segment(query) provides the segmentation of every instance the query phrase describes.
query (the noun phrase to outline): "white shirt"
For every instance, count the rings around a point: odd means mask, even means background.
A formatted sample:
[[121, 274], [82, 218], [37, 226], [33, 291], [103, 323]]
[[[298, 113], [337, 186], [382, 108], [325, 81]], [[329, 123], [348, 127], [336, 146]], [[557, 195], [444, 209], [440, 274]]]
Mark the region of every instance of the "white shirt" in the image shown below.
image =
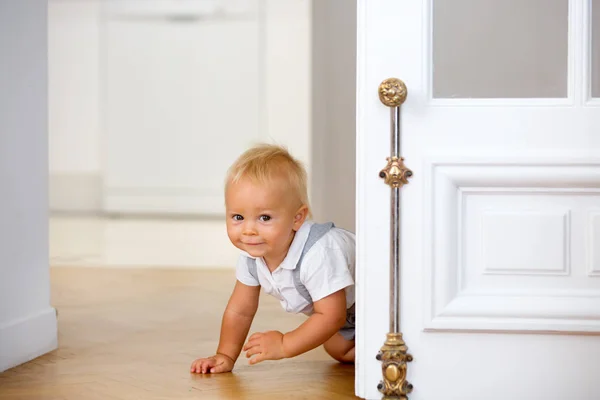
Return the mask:
[[[345, 230], [334, 227], [317, 241], [304, 256], [301, 267], [300, 276], [301, 281], [309, 292], [313, 301], [317, 301], [341, 289], [345, 289], [347, 309], [354, 304], [355, 291], [354, 287], [355, 265], [355, 235]], [[306, 300], [297, 290], [294, 284], [293, 273], [306, 243], [310, 229], [314, 222], [306, 221], [296, 233], [285, 258], [281, 264], [271, 273], [263, 259], [253, 257], [244, 251], [240, 256], [236, 268], [236, 277], [242, 283], [249, 286], [261, 286], [266, 293], [276, 297], [287, 312], [311, 315], [313, 311], [313, 305]], [[248, 258], [256, 258], [258, 282], [251, 274], [248, 269]]]

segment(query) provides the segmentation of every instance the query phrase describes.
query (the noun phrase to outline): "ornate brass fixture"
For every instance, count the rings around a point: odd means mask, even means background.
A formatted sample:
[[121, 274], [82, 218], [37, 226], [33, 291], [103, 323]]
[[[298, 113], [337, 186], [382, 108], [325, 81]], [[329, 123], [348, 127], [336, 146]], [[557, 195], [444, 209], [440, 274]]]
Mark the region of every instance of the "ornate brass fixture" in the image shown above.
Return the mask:
[[383, 362], [382, 367], [382, 371], [384, 379], [378, 384], [378, 390], [384, 394], [383, 400], [393, 399], [408, 400], [407, 395], [412, 392], [413, 386], [406, 380], [407, 368], [407, 362], [412, 361], [413, 357], [407, 353], [408, 348], [402, 338], [402, 333], [387, 333], [387, 339], [378, 354], [377, 359]]
[[408, 400], [408, 394], [412, 392], [412, 386], [407, 380], [407, 363], [413, 360], [413, 356], [407, 353], [408, 349], [402, 337], [400, 326], [400, 286], [401, 276], [400, 253], [401, 234], [400, 229], [400, 202], [401, 195], [400, 190], [414, 173], [404, 165], [404, 158], [400, 156], [401, 138], [400, 107], [405, 101], [407, 94], [406, 86], [401, 80], [394, 78], [385, 79], [380, 85], [378, 92], [381, 102], [391, 108], [391, 156], [387, 158], [387, 165], [378, 174], [391, 189], [390, 256], [390, 331], [387, 335], [387, 339], [377, 355], [377, 359], [382, 361], [383, 380], [378, 384], [378, 390], [384, 395], [383, 400]]
[[384, 179], [384, 182], [392, 187], [396, 188], [401, 187], [405, 184], [408, 184], [408, 180], [412, 175], [412, 171], [405, 167], [404, 162], [404, 158], [399, 158], [395, 156], [391, 157], [387, 157], [388, 164], [385, 168], [380, 171], [379, 176]]
[[401, 106], [404, 102], [407, 96], [407, 88], [405, 84], [400, 80], [396, 78], [390, 78], [385, 80], [380, 84], [379, 89], [379, 98], [383, 104], [389, 107], [397, 107]]

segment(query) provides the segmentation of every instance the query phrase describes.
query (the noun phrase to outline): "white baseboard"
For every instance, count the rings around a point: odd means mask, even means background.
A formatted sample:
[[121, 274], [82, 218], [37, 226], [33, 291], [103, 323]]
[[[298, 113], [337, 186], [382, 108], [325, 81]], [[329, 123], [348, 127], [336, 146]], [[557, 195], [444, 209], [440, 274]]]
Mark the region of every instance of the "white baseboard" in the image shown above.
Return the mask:
[[49, 206], [51, 212], [73, 212], [98, 213], [102, 211], [102, 175], [93, 173], [51, 173], [49, 176]]
[[50, 307], [40, 312], [17, 320], [10, 321], [6, 324], [0, 326], [0, 372], [24, 363], [53, 350], [57, 348], [57, 321], [55, 309]]

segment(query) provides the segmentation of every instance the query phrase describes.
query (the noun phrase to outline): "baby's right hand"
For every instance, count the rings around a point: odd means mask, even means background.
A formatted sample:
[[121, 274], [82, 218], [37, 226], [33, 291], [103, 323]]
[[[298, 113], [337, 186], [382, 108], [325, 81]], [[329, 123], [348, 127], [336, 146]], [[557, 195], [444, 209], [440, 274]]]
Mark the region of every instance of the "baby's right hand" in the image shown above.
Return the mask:
[[234, 361], [230, 358], [222, 354], [217, 354], [211, 357], [198, 359], [193, 362], [191, 366], [190, 373], [220, 373], [229, 372], [233, 369]]

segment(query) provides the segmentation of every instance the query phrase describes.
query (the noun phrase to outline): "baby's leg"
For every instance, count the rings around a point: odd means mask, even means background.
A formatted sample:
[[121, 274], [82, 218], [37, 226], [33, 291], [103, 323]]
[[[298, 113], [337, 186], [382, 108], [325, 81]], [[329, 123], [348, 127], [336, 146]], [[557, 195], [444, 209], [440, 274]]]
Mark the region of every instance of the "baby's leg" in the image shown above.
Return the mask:
[[340, 362], [345, 363], [354, 363], [355, 357], [355, 340], [347, 340], [338, 332], [328, 340], [328, 341], [324, 343], [324, 348], [329, 355], [333, 358]]

